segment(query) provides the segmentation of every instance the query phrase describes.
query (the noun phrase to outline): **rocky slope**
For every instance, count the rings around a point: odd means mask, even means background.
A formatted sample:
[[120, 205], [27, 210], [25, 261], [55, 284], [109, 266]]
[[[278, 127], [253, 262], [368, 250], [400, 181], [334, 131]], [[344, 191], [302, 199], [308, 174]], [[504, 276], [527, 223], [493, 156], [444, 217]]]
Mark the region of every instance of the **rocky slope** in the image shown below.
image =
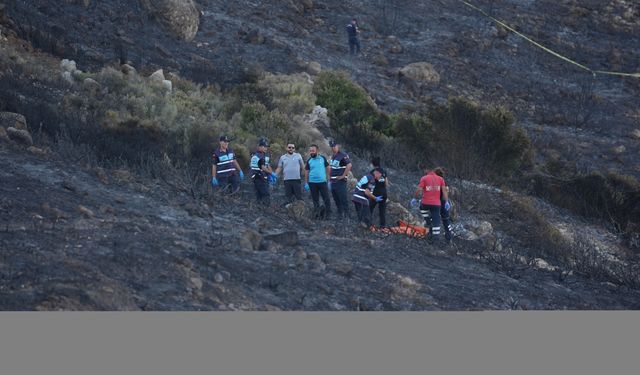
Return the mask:
[[[458, 237], [452, 246], [430, 246], [418, 239], [362, 232], [353, 221], [339, 223], [311, 220], [307, 206], [284, 207], [281, 191], [276, 190], [274, 206], [262, 211], [254, 205], [251, 185], [245, 181], [240, 195], [217, 200], [200, 177], [178, 176], [170, 164], [155, 169], [170, 171], [153, 177], [127, 168], [103, 169], [89, 150], [75, 149], [65, 153], [64, 144], [52, 145], [44, 133], [62, 128], [52, 121], [68, 87], [59, 85], [60, 58], [73, 58], [84, 72], [127, 61], [144, 75], [159, 68], [228, 89], [263, 69], [275, 72], [308, 71], [310, 80], [321, 69], [345, 69], [368, 90], [382, 108], [392, 111], [426, 100], [443, 101], [448, 95], [463, 95], [488, 104], [504, 104], [513, 110], [536, 144], [540, 163], [549, 158], [576, 161], [578, 169], [610, 169], [637, 175], [638, 117], [634, 102], [639, 87], [633, 79], [587, 76], [548, 57], [455, 1], [342, 2], [326, 1], [200, 1], [176, 10], [173, 1], [78, 1], [50, 2], [36, 1], [0, 4], [0, 43], [20, 44], [35, 64], [21, 64], [23, 71], [0, 71], [0, 110], [25, 114], [0, 113], [0, 310], [67, 309], [96, 310], [227, 310], [232, 309], [351, 310], [578, 309], [640, 309], [638, 254], [630, 253], [620, 239], [592, 221], [581, 220], [540, 200], [477, 183], [454, 180]], [[497, 17], [514, 20], [519, 29], [595, 68], [634, 71], [637, 51], [623, 48], [638, 41], [637, 5], [622, 2], [477, 1]], [[357, 58], [348, 57], [342, 28], [353, 14], [362, 20], [364, 54]], [[418, 179], [414, 173], [390, 169], [394, 185], [390, 195], [397, 202], [405, 202]], [[410, 214], [400, 204], [391, 210], [391, 222]], [[56, 75], [50, 81], [33, 79], [35, 68]], [[356, 176], [369, 167], [358, 155], [354, 155]], [[565, 241], [579, 257], [562, 260]], [[91, 80], [70, 77], [83, 83], [74, 89], [93, 91]], [[25, 58], [21, 53], [3, 57], [0, 62]], [[172, 23], [171, 9], [180, 12], [179, 22]]]
[[[259, 210], [253, 203], [250, 185], [245, 181], [240, 197], [222, 199], [194, 200], [186, 189], [180, 189], [161, 181], [140, 178], [125, 170], [112, 171], [70, 164], [54, 154], [28, 152], [10, 142], [0, 141], [1, 176], [0, 181], [0, 310], [278, 310], [420, 310], [533, 309], [640, 309], [640, 291], [610, 283], [593, 281], [580, 276], [553, 271], [545, 264], [511, 268], [508, 272], [478, 255], [482, 248], [479, 241], [467, 241], [460, 238], [450, 247], [429, 246], [422, 240], [399, 236], [385, 236], [359, 231], [353, 222], [336, 223], [311, 221], [297, 210], [288, 209], [276, 204], [268, 210]], [[275, 191], [276, 203], [282, 200], [281, 191]]]
[[[423, 1], [401, 0], [392, 2], [376, 1], [234, 1], [201, 0], [197, 2], [198, 15], [189, 10], [180, 22], [168, 23], [172, 1], [131, 2], [111, 0], [98, 2], [86, 1], [51, 2], [47, 1], [9, 2], [5, 10], [11, 30], [46, 51], [60, 57], [76, 59], [83, 70], [93, 70], [115, 60], [128, 61], [138, 68], [150, 72], [158, 68], [177, 71], [193, 79], [227, 86], [244, 80], [250, 72], [258, 67], [275, 72], [326, 69], [344, 69], [369, 90], [381, 107], [393, 111], [414, 103], [419, 98], [440, 101], [452, 95], [460, 95], [489, 104], [505, 105], [516, 113], [519, 124], [528, 130], [538, 149], [539, 161], [560, 160], [575, 164], [579, 170], [613, 170], [638, 176], [640, 172], [636, 158], [640, 145], [638, 138], [640, 116], [636, 104], [640, 86], [639, 79], [599, 75], [595, 77], [542, 51], [495, 24], [480, 13], [455, 0]], [[639, 5], [629, 1], [519, 0], [471, 2], [554, 50], [594, 69], [633, 72], [640, 70], [638, 51], [629, 47], [640, 43]], [[398, 83], [398, 70], [414, 62], [425, 62], [434, 67], [439, 79], [409, 85]], [[343, 27], [353, 15], [360, 18], [364, 54], [356, 58], [348, 57]], [[190, 31], [194, 26], [199, 28], [194, 36]]]

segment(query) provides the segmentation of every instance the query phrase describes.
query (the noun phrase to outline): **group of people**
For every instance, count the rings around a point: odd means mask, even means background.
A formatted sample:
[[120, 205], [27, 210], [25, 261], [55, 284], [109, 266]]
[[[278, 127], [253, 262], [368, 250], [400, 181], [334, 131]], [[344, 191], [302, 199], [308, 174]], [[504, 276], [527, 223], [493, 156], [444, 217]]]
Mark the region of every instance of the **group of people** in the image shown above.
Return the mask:
[[[258, 143], [257, 150], [252, 154], [250, 164], [251, 176], [258, 203], [270, 205], [270, 186], [276, 185], [281, 174], [287, 201], [302, 200], [302, 190], [310, 192], [316, 216], [330, 218], [332, 211], [331, 196], [333, 200], [338, 220], [349, 217], [349, 197], [347, 181], [352, 168], [352, 164], [348, 154], [341, 150], [341, 144], [334, 140], [329, 141], [333, 156], [329, 159], [320, 154], [317, 144], [310, 145], [308, 152], [309, 157], [305, 162], [294, 143], [288, 143], [284, 154], [280, 158], [274, 171], [272, 167], [268, 140], [262, 137]], [[449, 241], [453, 235], [449, 215], [450, 205], [448, 195], [448, 189], [444, 180], [444, 170], [440, 167], [432, 171], [426, 170], [415, 192], [415, 197], [410, 203], [412, 207], [418, 206], [417, 198], [421, 197], [419, 207], [426, 224], [430, 228], [429, 235], [430, 240], [438, 238], [444, 225], [445, 237]], [[371, 160], [372, 169], [357, 182], [351, 197], [358, 219], [362, 226], [368, 228], [372, 225], [372, 214], [378, 206], [380, 226], [386, 227], [386, 216], [387, 190], [390, 184], [386, 171], [382, 168], [379, 156]], [[239, 182], [244, 179], [244, 174], [229, 143], [230, 139], [224, 135], [219, 138], [219, 147], [213, 152], [212, 177], [211, 184], [216, 189], [234, 194], [239, 188]]]

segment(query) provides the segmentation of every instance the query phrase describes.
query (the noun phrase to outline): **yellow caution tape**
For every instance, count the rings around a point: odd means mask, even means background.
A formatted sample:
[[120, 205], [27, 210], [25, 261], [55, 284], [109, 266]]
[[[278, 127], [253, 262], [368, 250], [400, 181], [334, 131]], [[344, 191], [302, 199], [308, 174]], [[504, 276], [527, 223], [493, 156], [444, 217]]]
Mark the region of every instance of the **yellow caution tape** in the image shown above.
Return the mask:
[[598, 74], [607, 75], [623, 76], [628, 77], [640, 78], [640, 73], [628, 73], [608, 71], [596, 70], [590, 68], [556, 52], [535, 41], [529, 37], [519, 32], [504, 22], [493, 17], [480, 8], [464, 0], [457, 0], [469, 7], [481, 13], [486, 17], [492, 20], [496, 23], [505, 28], [548, 53], [561, 59], [593, 74], [594, 76]]

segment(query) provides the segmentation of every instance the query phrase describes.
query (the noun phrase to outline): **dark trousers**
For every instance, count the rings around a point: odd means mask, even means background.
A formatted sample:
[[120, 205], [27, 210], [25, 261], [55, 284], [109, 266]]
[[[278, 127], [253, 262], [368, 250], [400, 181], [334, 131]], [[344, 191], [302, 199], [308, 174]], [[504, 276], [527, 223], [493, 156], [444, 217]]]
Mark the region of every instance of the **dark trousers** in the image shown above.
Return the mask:
[[325, 208], [325, 212], [329, 214], [331, 205], [330, 200], [327, 184], [326, 182], [320, 183], [314, 183], [310, 182], [309, 185], [311, 195], [313, 202], [314, 208], [319, 208], [319, 198], [321, 194]]
[[360, 53], [360, 43], [358, 38], [356, 37], [349, 37], [349, 42], [350, 54]]
[[237, 191], [239, 187], [239, 179], [237, 175], [233, 174], [234, 175], [230, 175], [222, 177], [217, 177], [219, 184], [219, 190], [223, 192], [231, 194]]
[[386, 226], [386, 197], [383, 201], [379, 202], [371, 201], [369, 208], [372, 216], [376, 206], [378, 206], [379, 218], [381, 228], [382, 227]]
[[368, 226], [371, 226], [371, 212], [368, 205], [353, 201], [354, 205], [360, 222], [363, 223]]
[[286, 198], [289, 202], [293, 201], [293, 197], [298, 200], [302, 200], [301, 180], [297, 179], [298, 180], [285, 180], [284, 183], [285, 194]]
[[453, 228], [451, 222], [449, 211], [445, 210], [444, 203], [442, 203], [440, 210], [440, 216], [442, 221], [442, 225], [444, 228], [445, 233], [445, 237], [448, 241], [452, 238], [453, 234]]
[[338, 216], [348, 217], [348, 204], [347, 185], [346, 181], [343, 180], [339, 182], [331, 182], [331, 192], [338, 211]]
[[428, 238], [432, 239], [440, 238], [439, 237], [441, 230], [441, 221], [440, 212], [441, 206], [432, 205], [428, 205], [420, 204], [420, 211], [425, 221], [425, 225], [429, 227], [429, 231]]
[[262, 177], [256, 176], [253, 180], [256, 193], [257, 201], [266, 205], [270, 205], [270, 198], [269, 185], [267, 181]]

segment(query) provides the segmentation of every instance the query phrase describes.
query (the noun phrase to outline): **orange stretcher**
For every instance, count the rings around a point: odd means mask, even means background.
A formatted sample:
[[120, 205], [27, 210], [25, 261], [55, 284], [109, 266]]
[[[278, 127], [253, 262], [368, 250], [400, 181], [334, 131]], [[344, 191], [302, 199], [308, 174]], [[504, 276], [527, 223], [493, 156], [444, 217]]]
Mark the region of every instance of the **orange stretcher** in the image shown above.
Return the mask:
[[383, 228], [372, 226], [371, 229], [372, 232], [382, 233], [389, 234], [399, 234], [406, 235], [412, 237], [419, 238], [423, 238], [427, 236], [429, 229], [425, 227], [410, 224], [403, 220], [399, 220], [397, 226], [393, 227], [383, 227]]

